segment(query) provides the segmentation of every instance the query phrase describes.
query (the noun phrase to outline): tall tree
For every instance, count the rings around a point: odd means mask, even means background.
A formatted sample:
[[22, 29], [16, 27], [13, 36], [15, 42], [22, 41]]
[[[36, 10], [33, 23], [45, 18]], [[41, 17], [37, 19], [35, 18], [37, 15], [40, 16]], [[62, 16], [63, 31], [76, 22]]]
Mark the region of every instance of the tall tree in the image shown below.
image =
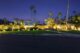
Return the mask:
[[61, 23], [62, 22], [61, 18], [62, 20], [62, 13], [60, 11], [58, 14], [58, 22]]
[[77, 11], [75, 9], [73, 12], [74, 17], [76, 14], [77, 16]]
[[36, 16], [36, 13], [37, 11], [35, 6], [33, 5], [30, 6], [31, 14], [31, 18], [36, 21], [36, 17], [35, 19]]
[[3, 20], [4, 24], [8, 24], [8, 21], [6, 17], [4, 17]]
[[31, 24], [31, 20], [27, 20], [27, 24], [30, 25]]
[[14, 23], [15, 25], [18, 24], [19, 20], [18, 18], [14, 18]]
[[23, 19], [20, 19], [20, 25], [24, 25], [25, 24]]
[[49, 18], [53, 18], [53, 12], [51, 10], [49, 13]]
[[71, 1], [67, 0], [68, 1], [67, 4], [67, 8], [66, 19], [66, 23], [67, 25], [69, 14], [69, 8], [70, 4], [68, 3]]

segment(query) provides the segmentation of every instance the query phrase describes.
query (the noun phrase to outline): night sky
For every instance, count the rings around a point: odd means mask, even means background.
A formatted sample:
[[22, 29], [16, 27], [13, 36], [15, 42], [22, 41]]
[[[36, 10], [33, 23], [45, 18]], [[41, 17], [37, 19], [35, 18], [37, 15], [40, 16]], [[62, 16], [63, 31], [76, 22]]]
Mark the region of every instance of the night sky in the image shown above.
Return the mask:
[[[6, 17], [7, 19], [12, 20], [15, 18], [18, 18], [26, 20], [30, 20], [31, 18], [31, 14], [30, 7], [31, 5], [35, 5], [36, 7], [37, 12], [36, 15], [36, 19], [39, 21], [43, 21], [46, 17], [47, 19], [49, 11], [53, 11], [54, 15], [54, 17], [56, 17], [58, 13], [58, 12], [62, 12], [64, 17], [66, 14], [67, 4], [67, 0], [0, 0], [0, 18]], [[70, 0], [70, 7], [69, 11], [70, 13], [69, 12], [70, 16], [75, 9], [77, 11], [80, 12], [80, 0]]]

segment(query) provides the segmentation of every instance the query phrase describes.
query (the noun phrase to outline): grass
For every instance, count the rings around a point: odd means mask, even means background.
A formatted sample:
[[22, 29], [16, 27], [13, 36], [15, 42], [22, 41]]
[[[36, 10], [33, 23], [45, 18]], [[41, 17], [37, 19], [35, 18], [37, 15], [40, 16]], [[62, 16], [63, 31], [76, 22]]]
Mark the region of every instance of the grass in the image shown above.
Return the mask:
[[72, 30], [68, 31], [62, 31], [60, 32], [67, 33], [76, 34], [80, 34], [80, 31]]
[[53, 33], [51, 34], [56, 33], [58, 33], [53, 31], [48, 30], [50, 31], [40, 30], [34, 30], [30, 31], [7, 31], [0, 33], [3, 34], [40, 34], [49, 33], [47, 34], [51, 33], [49, 34]]
[[[24, 34], [22, 35], [27, 34], [33, 34], [31, 35], [40, 34], [45, 34], [43, 33], [50, 34], [58, 34], [58, 33], [57, 31], [53, 31], [49, 30], [50, 31], [42, 30], [34, 30], [30, 31], [5, 31], [0, 33], [1, 34]], [[80, 34], [80, 31], [77, 31], [71, 30], [69, 31], [59, 31], [59, 32], [64, 33], [69, 33], [76, 34]]]

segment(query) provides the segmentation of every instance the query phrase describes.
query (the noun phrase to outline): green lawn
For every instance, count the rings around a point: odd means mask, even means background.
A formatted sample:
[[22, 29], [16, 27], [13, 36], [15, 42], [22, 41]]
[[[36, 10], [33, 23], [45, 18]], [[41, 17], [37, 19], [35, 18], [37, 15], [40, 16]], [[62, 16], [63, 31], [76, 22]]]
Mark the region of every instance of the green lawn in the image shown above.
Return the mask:
[[80, 34], [80, 31], [71, 30], [69, 31], [62, 31], [63, 33], [67, 33], [76, 34]]
[[50, 33], [51, 34], [52, 33], [56, 33], [58, 32], [51, 31], [39, 30], [35, 30], [31, 31], [7, 31], [0, 33], [3, 34], [39, 34]]
[[76, 31], [70, 30], [72, 31], [60, 31], [56, 32], [58, 31], [52, 31], [48, 30], [50, 31], [40, 30], [34, 30], [30, 31], [9, 31], [1, 32], [0, 34], [42, 34], [46, 33], [51, 34], [56, 34], [57, 33], [58, 35], [58, 32], [64, 33], [71, 33], [76, 34], [80, 34], [80, 31]]

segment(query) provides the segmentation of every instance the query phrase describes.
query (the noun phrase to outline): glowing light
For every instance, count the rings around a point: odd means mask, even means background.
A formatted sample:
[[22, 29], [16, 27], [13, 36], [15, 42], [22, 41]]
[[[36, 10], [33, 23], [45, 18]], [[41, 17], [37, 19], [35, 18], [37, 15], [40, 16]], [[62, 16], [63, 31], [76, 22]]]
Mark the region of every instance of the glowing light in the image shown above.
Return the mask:
[[[36, 26], [38, 29], [36, 29], [36, 30], [42, 29], [42, 30], [49, 29], [49, 28], [56, 29], [56, 30], [63, 30], [63, 31], [76, 30], [76, 31], [80, 31], [80, 27], [75, 27], [75, 25], [72, 24], [67, 24], [68, 25], [64, 24], [64, 25], [61, 25], [61, 24], [55, 24], [53, 23], [53, 20], [51, 21], [51, 19], [49, 19], [49, 22], [48, 21], [46, 25], [36, 25]], [[32, 28], [35, 27], [35, 25], [25, 25], [23, 24], [23, 25], [18, 25], [17, 24], [16, 25], [11, 23], [9, 25], [0, 25], [0, 29], [1, 31], [5, 31], [7, 29], [11, 28], [12, 31], [14, 31], [14, 29], [18, 29], [18, 31], [20, 31], [20, 29], [27, 30], [30, 31], [30, 28]], [[34, 28], [33, 30], [35, 30]]]
[[74, 30], [75, 28], [75, 26], [71, 26], [71, 29]]
[[78, 31], [80, 31], [80, 27], [79, 26]]
[[59, 25], [56, 26], [58, 27], [56, 28], [61, 29], [61, 26]]

